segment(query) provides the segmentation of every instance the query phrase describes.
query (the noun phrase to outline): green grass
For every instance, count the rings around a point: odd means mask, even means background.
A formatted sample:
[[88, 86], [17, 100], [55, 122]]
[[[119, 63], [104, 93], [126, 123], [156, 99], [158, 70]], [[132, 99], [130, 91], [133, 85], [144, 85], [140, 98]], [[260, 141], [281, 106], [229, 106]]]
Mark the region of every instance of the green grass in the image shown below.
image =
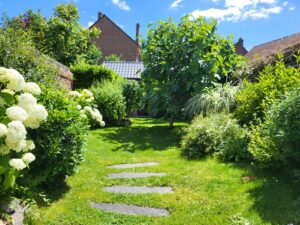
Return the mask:
[[[198, 161], [188, 161], [181, 156], [179, 144], [181, 129], [184, 124], [175, 124], [176, 128], [171, 130], [167, 127], [167, 123], [158, 120], [146, 119], [135, 119], [132, 127], [109, 128], [92, 131], [85, 152], [85, 160], [79, 168], [79, 173], [67, 179], [68, 186], [61, 195], [59, 199], [55, 200], [50, 206], [39, 209], [43, 220], [38, 224], [57, 225], [75, 224], [90, 225], [98, 224], [109, 225], [115, 224], [126, 225], [158, 224], [165, 225], [197, 225], [243, 224], [243, 218], [253, 224], [300, 224], [300, 185], [297, 181], [274, 172], [266, 172], [255, 170], [253, 166], [240, 164], [225, 164], [209, 158]], [[123, 215], [99, 211], [89, 207], [90, 202], [111, 202], [132, 204], [142, 206], [160, 207], [169, 209], [171, 216], [163, 218]], [[103, 192], [103, 186], [121, 185], [172, 186], [175, 194], [156, 195], [158, 194], [134, 195], [114, 194]], [[119, 171], [132, 171], [167, 172], [169, 176], [158, 178], [132, 179], [126, 180], [122, 179], [112, 180], [106, 178], [107, 174]], [[104, 166], [121, 163], [147, 162], [154, 161], [160, 162], [160, 166], [121, 170], [104, 168]], [[257, 178], [249, 182], [242, 182], [243, 176], [254, 176]]]

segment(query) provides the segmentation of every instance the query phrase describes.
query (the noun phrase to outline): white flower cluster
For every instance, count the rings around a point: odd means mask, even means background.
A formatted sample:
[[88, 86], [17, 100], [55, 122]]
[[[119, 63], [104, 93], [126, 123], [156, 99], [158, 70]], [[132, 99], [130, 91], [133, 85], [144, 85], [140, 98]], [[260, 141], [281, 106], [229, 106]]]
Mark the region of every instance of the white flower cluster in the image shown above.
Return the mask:
[[77, 109], [82, 113], [82, 117], [87, 118], [94, 121], [102, 127], [106, 126], [105, 125], [105, 123], [101, 114], [98, 109], [94, 108], [91, 106], [93, 101], [94, 101], [94, 97], [92, 92], [86, 89], [84, 89], [79, 92], [77, 91], [73, 91], [69, 92], [69, 96], [78, 102]]
[[104, 123], [103, 118], [101, 114], [98, 109], [94, 108], [95, 109], [91, 108], [93, 107], [87, 106], [81, 111], [84, 114], [82, 115], [87, 115], [87, 114], [94, 120], [102, 127], [106, 126], [105, 125], [105, 121]]
[[[48, 114], [44, 106], [37, 103], [37, 99], [32, 95], [38, 95], [42, 92], [40, 88], [36, 83], [30, 82], [26, 83], [23, 76], [17, 71], [13, 69], [7, 69], [0, 66], [0, 82], [6, 86], [6, 89], [0, 91], [0, 92], [10, 94], [17, 100], [15, 105], [7, 106], [5, 114], [0, 116], [5, 116], [11, 121], [6, 124], [0, 123], [0, 139], [3, 139], [5, 144], [0, 145], [0, 156], [9, 154], [12, 150], [18, 153], [25, 152], [20, 159], [14, 158], [9, 161], [9, 165], [17, 170], [21, 170], [27, 167], [28, 164], [35, 160], [35, 156], [29, 152], [35, 148], [35, 143], [31, 140], [26, 140], [27, 133], [26, 128], [37, 129], [43, 121], [47, 120]], [[1, 102], [5, 106], [7, 105], [6, 101], [1, 96]]]

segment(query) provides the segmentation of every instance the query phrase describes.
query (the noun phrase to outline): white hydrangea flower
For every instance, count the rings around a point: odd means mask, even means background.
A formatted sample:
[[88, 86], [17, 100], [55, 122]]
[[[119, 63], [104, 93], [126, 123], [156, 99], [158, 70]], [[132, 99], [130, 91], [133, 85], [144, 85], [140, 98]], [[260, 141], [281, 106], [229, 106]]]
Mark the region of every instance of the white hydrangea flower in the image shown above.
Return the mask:
[[10, 120], [14, 121], [14, 120], [23, 122], [24, 121], [25, 121], [28, 116], [26, 111], [22, 108], [18, 106], [13, 106], [6, 109], [6, 114]]
[[46, 120], [48, 116], [48, 113], [44, 106], [37, 104], [35, 105], [33, 105], [30, 110], [29, 110], [27, 119], [24, 122], [25, 126], [30, 128], [35, 129], [39, 127], [41, 123], [42, 122]]
[[32, 94], [28, 93], [23, 93], [25, 94], [21, 94], [18, 98], [18, 106], [19, 106], [26, 110], [27, 112], [28, 113], [31, 109], [33, 106], [37, 104], [37, 100]]
[[94, 97], [89, 97], [91, 98], [86, 99], [86, 102], [89, 103], [93, 102], [94, 101]]
[[33, 162], [36, 158], [32, 153], [25, 153], [22, 157], [22, 159], [24, 162], [29, 164], [29, 163]]
[[85, 106], [84, 109], [85, 112], [90, 112], [90, 113], [94, 110], [89, 106]]
[[9, 89], [13, 91], [17, 91], [17, 92], [22, 90], [23, 89], [25, 85], [25, 81], [23, 76], [16, 70], [12, 69], [7, 69], [9, 70], [7, 78], [8, 78], [7, 90], [8, 89]]
[[22, 159], [12, 159], [9, 161], [9, 165], [19, 171], [24, 169], [26, 168], [26, 164], [24, 163]]
[[25, 83], [25, 85], [23, 89], [24, 92], [26, 92], [30, 93], [34, 95], [40, 95], [41, 93], [41, 89], [38, 84], [37, 84], [33, 82], [29, 82]]
[[80, 110], [82, 109], [81, 105], [77, 105], [76, 107], [79, 111]]
[[5, 155], [10, 153], [10, 149], [7, 145], [3, 144], [4, 145], [0, 145], [0, 155]]
[[94, 97], [92, 92], [87, 89], [83, 89], [81, 92], [83, 96], [84, 95], [87, 99], [88, 98]]
[[26, 140], [26, 148], [22, 151], [30, 151], [34, 149], [35, 149], [35, 145], [33, 141], [31, 140]]
[[78, 97], [78, 98], [82, 96], [82, 94], [77, 91], [70, 91], [69, 94], [70, 97]]
[[5, 125], [1, 123], [0, 124], [0, 137], [6, 136], [8, 131], [6, 125]]
[[105, 122], [104, 121], [100, 121], [100, 126], [103, 127], [105, 126]]
[[17, 152], [20, 152], [26, 150], [27, 144], [26, 146], [26, 141], [24, 140], [17, 141], [7, 138], [5, 140], [5, 145], [6, 143], [7, 147]]
[[25, 140], [27, 133], [25, 127], [22, 122], [18, 121], [13, 121], [9, 123], [7, 127], [8, 127], [7, 132], [7, 139], [11, 140], [9, 141], [20, 142], [21, 140]]

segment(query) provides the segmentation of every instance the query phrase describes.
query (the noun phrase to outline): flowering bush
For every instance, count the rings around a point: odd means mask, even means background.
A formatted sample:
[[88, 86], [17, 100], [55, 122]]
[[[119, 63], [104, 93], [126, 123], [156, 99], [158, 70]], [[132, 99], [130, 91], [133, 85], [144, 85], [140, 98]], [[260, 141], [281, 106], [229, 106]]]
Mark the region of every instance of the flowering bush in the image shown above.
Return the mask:
[[41, 86], [42, 92], [38, 99], [47, 109], [49, 115], [46, 122], [41, 125], [39, 129], [30, 129], [28, 132], [34, 141], [36, 146], [33, 152], [38, 160], [31, 164], [29, 170], [24, 171], [24, 175], [21, 180], [20, 178], [18, 183], [23, 186], [28, 187], [32, 190], [37, 186], [45, 188], [49, 187], [53, 188], [54, 185], [58, 185], [64, 182], [66, 176], [74, 174], [77, 170], [77, 167], [83, 159], [82, 154], [83, 147], [87, 137], [88, 129], [88, 123], [87, 119], [83, 118], [80, 111], [77, 108], [77, 102], [69, 98], [68, 94], [63, 90], [59, 90], [49, 87]]
[[73, 99], [78, 102], [77, 109], [81, 112], [83, 117], [88, 119], [90, 126], [95, 127], [104, 127], [105, 123], [101, 114], [97, 108], [93, 105], [94, 97], [92, 92], [86, 89], [84, 89], [79, 92], [77, 91], [73, 91], [69, 92], [69, 96]]
[[16, 178], [21, 170], [25, 169], [29, 164], [35, 160], [35, 155], [29, 152], [35, 148], [34, 142], [27, 137], [27, 128], [31, 129], [35, 129], [39, 128], [40, 124], [46, 120], [48, 116], [48, 113], [44, 106], [37, 103], [37, 99], [32, 95], [39, 95], [41, 91], [40, 87], [36, 84], [30, 82], [26, 83], [23, 76], [17, 71], [13, 69], [7, 69], [0, 66], [0, 146], [0, 193], [2, 194], [14, 185]]

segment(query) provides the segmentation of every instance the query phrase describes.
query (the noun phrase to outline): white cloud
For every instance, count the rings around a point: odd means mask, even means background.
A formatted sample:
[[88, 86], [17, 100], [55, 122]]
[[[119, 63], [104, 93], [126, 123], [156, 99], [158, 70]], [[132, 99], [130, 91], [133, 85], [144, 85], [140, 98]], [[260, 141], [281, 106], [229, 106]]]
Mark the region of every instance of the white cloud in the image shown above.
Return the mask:
[[171, 3], [170, 8], [173, 9], [177, 8], [181, 5], [179, 4], [184, 0], [175, 0], [175, 1]]
[[[224, 8], [212, 8], [204, 10], [199, 9], [195, 10], [191, 13], [192, 18], [196, 18], [202, 16], [216, 19], [222, 21], [224, 20], [229, 21], [239, 21], [249, 19], [256, 19], [269, 18], [273, 14], [280, 14], [284, 7], [286, 7], [288, 3], [287, 1], [283, 2], [282, 6], [278, 4], [278, 0], [238, 0], [240, 1], [234, 0], [223, 0], [224, 4]], [[212, 2], [217, 3], [222, 0], [211, 0]]]
[[295, 7], [289, 7], [290, 12], [291, 11], [294, 11], [295, 9]]
[[112, 0], [112, 3], [117, 6], [121, 9], [126, 11], [130, 11], [131, 9], [127, 3], [126, 1], [118, 0]]

